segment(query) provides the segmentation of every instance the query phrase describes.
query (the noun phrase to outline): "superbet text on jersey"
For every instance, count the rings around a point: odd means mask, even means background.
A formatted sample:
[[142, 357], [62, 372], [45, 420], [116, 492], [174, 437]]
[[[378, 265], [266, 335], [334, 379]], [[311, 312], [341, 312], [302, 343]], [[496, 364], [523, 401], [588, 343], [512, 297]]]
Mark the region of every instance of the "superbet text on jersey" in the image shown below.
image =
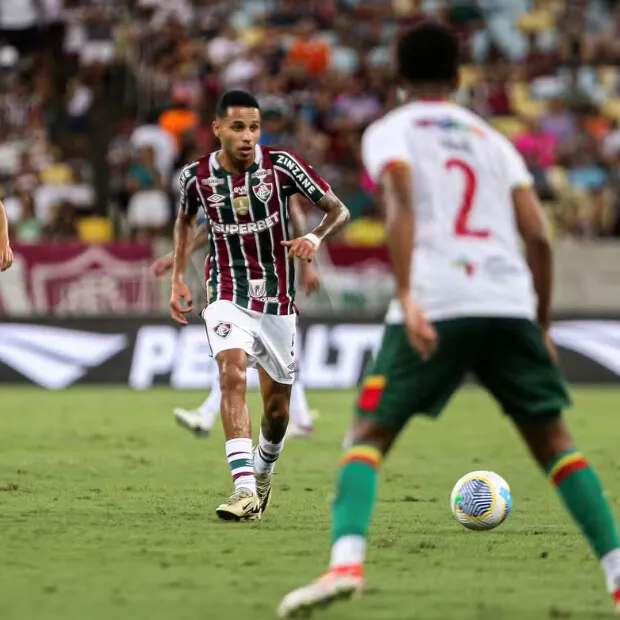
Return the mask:
[[219, 300], [227, 300], [250, 310], [277, 315], [294, 314], [295, 281], [293, 261], [288, 260], [288, 248], [282, 246], [281, 241], [288, 240], [288, 199], [298, 192], [317, 205], [329, 189], [329, 185], [310, 166], [294, 153], [256, 145], [255, 162], [243, 173], [230, 173], [220, 166], [217, 159], [218, 152], [212, 153], [185, 167], [180, 176], [181, 208], [187, 215], [194, 215], [202, 206], [209, 221], [211, 251], [206, 264], [207, 298], [209, 303]]
[[[514, 215], [513, 190], [532, 185], [532, 179], [521, 156], [507, 139], [475, 114], [453, 103], [441, 101], [418, 101], [402, 106], [371, 125], [362, 138], [362, 152], [365, 165], [371, 177], [377, 182], [383, 170], [393, 162], [403, 162], [411, 166], [415, 217], [415, 245], [411, 267], [412, 294], [430, 321], [469, 316], [534, 318], [536, 305], [531, 275], [521, 251], [520, 238]], [[399, 303], [392, 302], [386, 321], [393, 323], [403, 322]]]

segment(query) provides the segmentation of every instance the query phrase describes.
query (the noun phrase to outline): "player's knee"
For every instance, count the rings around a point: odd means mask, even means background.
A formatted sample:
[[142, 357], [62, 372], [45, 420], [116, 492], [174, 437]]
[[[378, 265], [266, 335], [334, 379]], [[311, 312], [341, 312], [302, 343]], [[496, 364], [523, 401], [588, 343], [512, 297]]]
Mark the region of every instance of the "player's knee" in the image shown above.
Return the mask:
[[245, 391], [246, 381], [246, 369], [240, 365], [230, 361], [223, 361], [220, 365], [220, 386], [223, 393], [237, 392], [241, 392]]

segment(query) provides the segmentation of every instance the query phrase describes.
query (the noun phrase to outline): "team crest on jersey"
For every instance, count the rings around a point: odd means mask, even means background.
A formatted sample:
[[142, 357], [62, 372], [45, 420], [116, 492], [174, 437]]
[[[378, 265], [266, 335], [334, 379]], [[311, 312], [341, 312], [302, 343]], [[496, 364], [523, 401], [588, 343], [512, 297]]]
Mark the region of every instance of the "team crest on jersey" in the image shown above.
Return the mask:
[[216, 335], [222, 338], [226, 338], [229, 334], [232, 327], [231, 323], [221, 322], [213, 329]]
[[210, 176], [210, 177], [201, 180], [201, 184], [204, 185], [212, 187], [223, 184], [224, 183], [224, 179], [220, 179], [214, 176]]
[[233, 201], [233, 205], [235, 212], [239, 215], [244, 216], [248, 214], [250, 205], [250, 201], [248, 195], [244, 196], [235, 197]]
[[257, 178], [261, 180], [272, 174], [272, 170], [270, 169], [258, 169], [257, 171], [251, 174], [251, 178]]
[[273, 183], [263, 183], [252, 187], [253, 191], [257, 198], [263, 202], [268, 202], [272, 195], [273, 191]]

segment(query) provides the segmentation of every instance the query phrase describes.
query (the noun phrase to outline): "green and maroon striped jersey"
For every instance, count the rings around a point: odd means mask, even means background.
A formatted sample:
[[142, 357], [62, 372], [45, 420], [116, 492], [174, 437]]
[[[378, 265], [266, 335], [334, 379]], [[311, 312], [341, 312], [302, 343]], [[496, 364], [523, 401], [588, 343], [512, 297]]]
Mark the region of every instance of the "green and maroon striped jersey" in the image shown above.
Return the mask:
[[259, 312], [278, 315], [295, 313], [295, 283], [294, 262], [288, 259], [288, 248], [281, 245], [281, 241], [288, 240], [288, 201], [293, 194], [300, 193], [317, 205], [329, 189], [329, 185], [313, 168], [292, 152], [257, 145], [254, 163], [243, 173], [230, 173], [220, 166], [217, 159], [218, 152], [214, 152], [185, 167], [180, 176], [181, 208], [187, 215], [195, 215], [202, 206], [208, 219], [211, 249], [206, 264], [207, 301], [211, 303], [217, 300], [228, 300], [244, 308]]

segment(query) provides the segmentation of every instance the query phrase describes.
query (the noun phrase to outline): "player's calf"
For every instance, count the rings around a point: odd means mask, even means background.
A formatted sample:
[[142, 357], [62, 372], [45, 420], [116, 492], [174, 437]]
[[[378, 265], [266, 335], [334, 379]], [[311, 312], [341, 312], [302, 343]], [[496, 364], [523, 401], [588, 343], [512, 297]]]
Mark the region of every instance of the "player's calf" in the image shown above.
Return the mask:
[[607, 588], [614, 598], [616, 606], [620, 609], [620, 537], [604, 489], [598, 476], [582, 453], [576, 449], [572, 437], [563, 421], [559, 419], [547, 425], [533, 428], [521, 426], [520, 431], [534, 456], [560, 494], [568, 510], [577, 523], [601, 563], [606, 579]]

